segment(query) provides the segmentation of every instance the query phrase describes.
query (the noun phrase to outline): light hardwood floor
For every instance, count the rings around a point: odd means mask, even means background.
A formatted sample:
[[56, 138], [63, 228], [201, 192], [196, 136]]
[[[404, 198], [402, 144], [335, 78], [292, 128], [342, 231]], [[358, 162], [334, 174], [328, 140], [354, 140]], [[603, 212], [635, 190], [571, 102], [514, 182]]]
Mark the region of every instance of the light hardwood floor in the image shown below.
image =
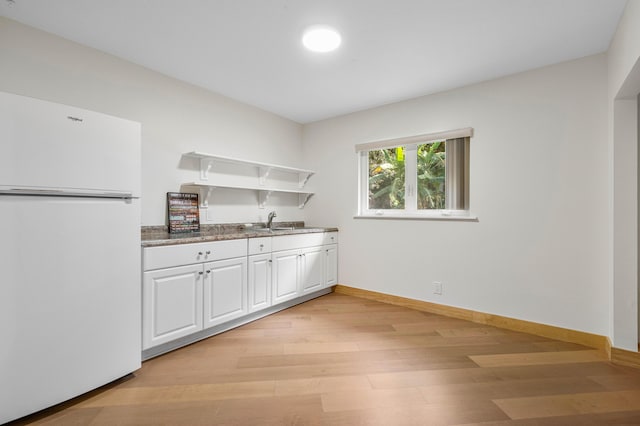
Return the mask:
[[146, 362], [135, 376], [76, 399], [61, 407], [31, 416], [17, 424], [68, 425], [490, 425], [640, 425], [640, 370], [611, 364], [603, 352], [579, 345], [491, 327], [346, 295], [333, 293]]

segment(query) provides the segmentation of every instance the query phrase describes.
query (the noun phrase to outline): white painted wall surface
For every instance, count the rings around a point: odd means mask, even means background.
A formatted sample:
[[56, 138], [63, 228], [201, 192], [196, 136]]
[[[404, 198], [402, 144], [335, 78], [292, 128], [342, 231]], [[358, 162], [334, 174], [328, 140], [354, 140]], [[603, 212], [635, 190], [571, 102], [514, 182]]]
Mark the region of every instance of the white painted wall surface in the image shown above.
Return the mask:
[[[304, 127], [304, 155], [307, 167], [316, 169], [322, 177], [316, 195], [306, 210], [308, 223], [337, 226], [341, 229], [339, 261], [340, 282], [346, 285], [600, 334], [608, 334], [607, 243], [608, 184], [607, 157], [607, 63], [604, 54], [579, 60], [311, 124]], [[476, 129], [471, 142], [470, 210], [479, 217], [479, 222], [377, 220], [353, 219], [357, 206], [357, 158], [353, 148], [356, 143], [469, 127]], [[443, 282], [443, 296], [432, 294], [432, 281]]]
[[614, 140], [613, 153], [613, 180], [614, 184], [613, 199], [613, 326], [612, 342], [615, 347], [636, 351], [638, 346], [637, 315], [638, 273], [638, 195], [637, 175], [638, 155], [637, 100], [615, 100], [613, 112], [614, 116], [613, 131]]
[[625, 9], [608, 52], [608, 108], [609, 124], [610, 212], [609, 231], [610, 235], [609, 268], [610, 306], [610, 334], [614, 347], [636, 351], [640, 339], [638, 309], [638, 162], [638, 133], [637, 97], [640, 92], [640, 1], [630, 0]]
[[[0, 90], [76, 106], [142, 122], [142, 225], [161, 225], [166, 223], [166, 192], [179, 191], [181, 183], [194, 181], [198, 175], [195, 170], [181, 169], [181, 153], [198, 151], [298, 167], [301, 161], [301, 125], [278, 116], [181, 82], [112, 56], [0, 17]], [[273, 197], [269, 208], [258, 210], [256, 193], [251, 192], [217, 191], [213, 208], [213, 222], [243, 222], [265, 220], [270, 209], [278, 210], [278, 220], [301, 220], [304, 212], [297, 208], [297, 198], [290, 196]]]

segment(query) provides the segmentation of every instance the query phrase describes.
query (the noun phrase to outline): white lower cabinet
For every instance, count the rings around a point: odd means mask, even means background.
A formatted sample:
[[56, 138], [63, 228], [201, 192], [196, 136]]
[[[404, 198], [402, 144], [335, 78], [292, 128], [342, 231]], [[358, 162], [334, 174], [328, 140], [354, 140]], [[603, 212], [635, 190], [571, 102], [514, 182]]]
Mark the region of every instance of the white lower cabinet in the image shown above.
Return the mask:
[[331, 244], [323, 247], [325, 254], [326, 261], [325, 264], [325, 282], [324, 286], [328, 287], [336, 285], [338, 282], [338, 257], [337, 244]]
[[217, 326], [278, 304], [321, 290], [338, 283], [337, 252], [337, 232], [292, 235], [143, 248], [143, 351], [212, 327]]
[[273, 295], [273, 305], [337, 284], [337, 232], [321, 234], [303, 234], [288, 236], [274, 237], [272, 246], [279, 250], [272, 253], [273, 271], [272, 279]]
[[143, 297], [142, 322], [143, 350], [157, 346], [197, 332], [206, 328], [245, 315], [247, 308], [246, 290], [247, 278], [247, 239], [143, 248]]
[[305, 294], [319, 290], [325, 287], [325, 273], [326, 255], [322, 246], [318, 247], [314, 247], [302, 250], [299, 260], [300, 264], [300, 271], [301, 293]]
[[143, 278], [143, 350], [193, 333], [202, 329], [203, 325], [202, 306], [203, 275], [201, 265], [190, 265], [145, 272]]
[[273, 253], [272, 258], [273, 275], [272, 276], [273, 298], [273, 304], [280, 303], [297, 297], [299, 292], [299, 264], [300, 250], [286, 250]]
[[272, 264], [271, 253], [267, 254], [248, 256], [248, 312], [254, 312], [269, 307], [272, 303]]
[[204, 267], [204, 282], [203, 286], [204, 304], [203, 312], [204, 316], [204, 328], [211, 327], [242, 316], [247, 313], [247, 258], [243, 257], [207, 263]]

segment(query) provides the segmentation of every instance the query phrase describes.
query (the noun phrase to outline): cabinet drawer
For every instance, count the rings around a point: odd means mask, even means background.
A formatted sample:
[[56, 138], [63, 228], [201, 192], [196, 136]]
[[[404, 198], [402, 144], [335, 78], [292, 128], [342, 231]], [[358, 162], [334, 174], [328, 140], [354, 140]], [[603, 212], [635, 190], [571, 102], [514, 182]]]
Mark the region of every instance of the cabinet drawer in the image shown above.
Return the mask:
[[249, 239], [248, 246], [248, 254], [251, 255], [270, 253], [272, 250], [272, 237], [262, 237], [260, 238], [253, 238]]
[[272, 237], [272, 252], [309, 247], [324, 245], [323, 242], [324, 233], [309, 233], [305, 234], [300, 234]]
[[144, 271], [175, 266], [186, 265], [195, 263], [212, 261], [244, 256], [247, 256], [247, 239], [232, 240], [167, 246], [143, 248], [143, 267]]
[[337, 244], [338, 242], [338, 232], [327, 232], [323, 234], [323, 245], [333, 244]]

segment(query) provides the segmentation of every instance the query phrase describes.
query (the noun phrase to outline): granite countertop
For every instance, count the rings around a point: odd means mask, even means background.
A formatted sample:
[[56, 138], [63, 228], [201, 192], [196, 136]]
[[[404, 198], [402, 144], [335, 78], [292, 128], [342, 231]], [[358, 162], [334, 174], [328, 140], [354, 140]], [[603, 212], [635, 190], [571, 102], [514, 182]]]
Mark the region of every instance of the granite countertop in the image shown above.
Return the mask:
[[235, 224], [201, 225], [201, 231], [196, 233], [174, 234], [169, 234], [167, 226], [143, 226], [141, 230], [141, 243], [142, 247], [150, 247], [183, 244], [249, 238], [300, 234], [307, 233], [330, 232], [339, 231], [334, 227], [306, 227], [303, 222], [282, 222], [280, 223], [274, 223], [274, 228], [285, 227], [294, 229], [285, 229], [269, 231], [261, 230], [257, 230], [264, 227], [264, 223], [248, 224]]

